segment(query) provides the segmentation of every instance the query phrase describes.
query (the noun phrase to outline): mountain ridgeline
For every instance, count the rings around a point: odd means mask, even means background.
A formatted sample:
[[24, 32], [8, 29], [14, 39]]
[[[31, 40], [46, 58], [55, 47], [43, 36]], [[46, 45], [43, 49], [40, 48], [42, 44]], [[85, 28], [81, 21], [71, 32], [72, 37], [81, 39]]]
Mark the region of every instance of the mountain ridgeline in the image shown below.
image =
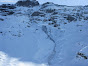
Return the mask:
[[27, 7], [32, 6], [38, 6], [39, 4], [39, 2], [35, 0], [22, 0], [24, 1], [21, 0], [17, 2], [16, 5], [19, 6], [26, 6]]

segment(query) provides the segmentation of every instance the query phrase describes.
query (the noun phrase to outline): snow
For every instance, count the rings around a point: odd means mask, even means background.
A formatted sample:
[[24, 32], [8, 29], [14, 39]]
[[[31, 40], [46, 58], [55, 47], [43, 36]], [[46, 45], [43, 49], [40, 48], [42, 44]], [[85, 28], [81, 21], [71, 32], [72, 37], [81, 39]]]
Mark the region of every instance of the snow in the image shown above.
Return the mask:
[[38, 64], [31, 62], [23, 62], [18, 60], [20, 59], [10, 57], [6, 54], [0, 51], [0, 66], [47, 66], [44, 64]]
[[[88, 25], [87, 27], [88, 21], [86, 20], [84, 20], [84, 17], [87, 17], [88, 14], [84, 14], [83, 12], [85, 12], [88, 10], [87, 7], [85, 9], [82, 5], [81, 7], [77, 6], [73, 7], [63, 6], [57, 6], [51, 3], [44, 9], [42, 9], [44, 11], [41, 11], [41, 10], [42, 5], [33, 7], [18, 7], [12, 11], [16, 12], [12, 15], [2, 16], [3, 13], [1, 11], [0, 18], [4, 19], [4, 21], [0, 21], [0, 38], [1, 36], [0, 41], [0, 64], [1, 64], [0, 66], [7, 66], [5, 65], [12, 66], [87, 66], [88, 64], [88, 59], [85, 59], [84, 56], [77, 55], [79, 54], [77, 53], [81, 53], [84, 55], [88, 58], [88, 37]], [[44, 13], [45, 15], [44, 17], [38, 16], [31, 16], [33, 12], [35, 12], [38, 11]], [[72, 21], [67, 20], [63, 17], [67, 17], [69, 15], [75, 15], [72, 17], [78, 18], [77, 19], [75, 22], [74, 20]], [[45, 10], [49, 9], [53, 9], [53, 7], [57, 10], [53, 12], [58, 12], [58, 14], [51, 15], [53, 14], [51, 13], [45, 13], [47, 12]], [[77, 13], [82, 13], [82, 16], [80, 16], [82, 19], [80, 20], [79, 20], [79, 16], [76, 16], [75, 14]], [[49, 21], [52, 17], [53, 20]], [[53, 19], [56, 16], [57, 19]], [[54, 23], [53, 25], [49, 23]], [[80, 12], [77, 11], [80, 10]], [[75, 11], [73, 10], [76, 9]], [[54, 26], [57, 25], [59, 26]]]

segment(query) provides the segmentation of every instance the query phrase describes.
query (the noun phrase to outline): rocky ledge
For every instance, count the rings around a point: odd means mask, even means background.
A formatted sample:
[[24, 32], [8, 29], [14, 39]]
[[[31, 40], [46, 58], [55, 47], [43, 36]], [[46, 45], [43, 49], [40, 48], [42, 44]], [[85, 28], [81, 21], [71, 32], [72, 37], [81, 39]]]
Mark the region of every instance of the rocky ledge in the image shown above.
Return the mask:
[[25, 7], [34, 6], [38, 6], [39, 4], [39, 2], [35, 0], [26, 0], [24, 1], [19, 1], [15, 4], [18, 6], [27, 6]]

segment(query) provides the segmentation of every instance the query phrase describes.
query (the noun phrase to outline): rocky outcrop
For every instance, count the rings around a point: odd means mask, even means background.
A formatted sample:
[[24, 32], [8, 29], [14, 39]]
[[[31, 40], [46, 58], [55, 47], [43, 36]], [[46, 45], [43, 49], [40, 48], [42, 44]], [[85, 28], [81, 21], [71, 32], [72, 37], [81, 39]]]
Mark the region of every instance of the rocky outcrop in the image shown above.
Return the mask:
[[13, 4], [2, 4], [1, 6], [0, 4], [0, 8], [6, 9], [4, 8], [11, 9], [15, 9], [17, 7]]
[[[5, 16], [14, 14], [15, 12], [12, 10], [16, 8], [17, 7], [13, 4], [2, 4], [1, 6], [0, 4], [0, 9], [1, 15]], [[4, 19], [0, 19], [2, 22], [3, 20]]]
[[37, 12], [35, 12], [30, 16], [42, 16], [40, 17], [45, 16], [45, 14], [41, 12], [35, 11]]
[[28, 7], [31, 6], [35, 6], [39, 5], [39, 2], [35, 0], [26, 0], [24, 1], [19, 1], [15, 4], [18, 6], [24, 6]]

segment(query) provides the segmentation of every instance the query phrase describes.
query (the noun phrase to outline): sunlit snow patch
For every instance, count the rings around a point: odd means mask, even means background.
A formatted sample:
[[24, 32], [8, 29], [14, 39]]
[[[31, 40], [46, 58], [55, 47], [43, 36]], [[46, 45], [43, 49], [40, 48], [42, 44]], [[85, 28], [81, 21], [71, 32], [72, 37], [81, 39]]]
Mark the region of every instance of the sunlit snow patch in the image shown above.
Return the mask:
[[10, 57], [6, 54], [0, 51], [0, 66], [48, 66], [45, 64], [38, 64], [31, 62], [24, 62], [20, 61], [16, 58], [12, 58]]

